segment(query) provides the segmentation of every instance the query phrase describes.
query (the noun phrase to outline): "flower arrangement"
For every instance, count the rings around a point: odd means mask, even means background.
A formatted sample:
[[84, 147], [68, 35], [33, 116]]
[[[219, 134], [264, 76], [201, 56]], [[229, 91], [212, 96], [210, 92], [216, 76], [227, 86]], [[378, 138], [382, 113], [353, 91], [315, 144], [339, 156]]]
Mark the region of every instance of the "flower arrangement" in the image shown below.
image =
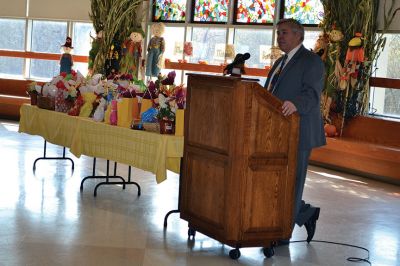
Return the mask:
[[66, 100], [74, 102], [77, 97], [78, 92], [78, 88], [84, 83], [84, 77], [78, 72], [73, 71], [72, 69], [70, 74], [63, 72], [59, 76], [54, 78], [53, 81], [58, 90], [61, 90], [63, 95], [62, 98]]
[[175, 121], [176, 109], [184, 109], [185, 105], [186, 97], [186, 91], [183, 86], [183, 84], [176, 86], [174, 83], [176, 75], [175, 71], [172, 71], [167, 74], [167, 76], [160, 79], [155, 83], [159, 87], [156, 87], [156, 91], [158, 91], [158, 105], [159, 103], [157, 118], [158, 120]]
[[160, 93], [158, 97], [159, 101], [159, 107], [158, 111], [157, 116], [156, 116], [158, 120], [172, 121], [176, 121], [175, 120], [176, 109], [175, 100], [173, 97], [169, 97], [164, 94], [165, 93]]
[[36, 83], [38, 82], [32, 82], [28, 84], [26, 91], [28, 95], [36, 94], [36, 95], [40, 93], [41, 90], [41, 86]]
[[35, 82], [31, 82], [27, 87], [26, 91], [29, 96], [30, 96], [31, 104], [32, 105], [36, 105], [37, 103], [37, 97], [38, 95], [41, 91], [41, 86], [40, 86]]

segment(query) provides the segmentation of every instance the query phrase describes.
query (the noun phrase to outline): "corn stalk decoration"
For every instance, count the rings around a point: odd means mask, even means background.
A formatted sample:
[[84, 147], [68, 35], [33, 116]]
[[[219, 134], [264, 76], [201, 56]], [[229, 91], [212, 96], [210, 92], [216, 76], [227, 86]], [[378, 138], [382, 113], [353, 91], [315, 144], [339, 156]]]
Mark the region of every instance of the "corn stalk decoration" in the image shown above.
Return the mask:
[[[399, 9], [394, 9], [395, 0], [387, 0], [391, 2], [387, 10], [386, 0], [384, 0], [384, 21], [383, 30], [377, 34], [377, 17], [379, 4], [379, 0], [321, 0], [324, 7], [325, 15], [324, 20], [321, 26], [328, 35], [334, 28], [342, 30], [344, 37], [339, 44], [338, 55], [341, 66], [346, 69], [347, 60], [345, 60], [349, 42], [357, 33], [361, 33], [363, 42], [362, 47], [364, 51], [364, 62], [362, 63], [357, 76], [356, 82], [350, 85], [350, 82], [344, 83], [344, 86], [339, 86], [340, 80], [335, 84], [336, 88], [332, 97], [334, 104], [330, 110], [337, 114], [341, 119], [340, 128], [340, 132], [343, 132], [344, 121], [358, 115], [363, 115], [367, 113], [369, 101], [369, 79], [374, 71], [373, 62], [377, 59], [384, 48], [387, 39], [383, 36], [386, 32]], [[327, 60], [327, 77], [334, 75], [335, 67]], [[325, 93], [333, 93], [329, 89], [333, 85], [327, 81]], [[329, 118], [326, 118], [327, 122], [331, 122]], [[331, 97], [323, 97], [327, 100]]]
[[97, 33], [101, 31], [103, 32], [102, 38], [98, 40], [99, 42], [99, 48], [93, 64], [93, 73], [104, 73], [106, 58], [114, 42], [122, 43], [130, 34], [133, 31], [141, 31], [141, 23], [145, 12], [141, 11], [142, 3], [146, 0], [91, 0], [91, 12], [89, 15], [93, 23], [93, 25]]

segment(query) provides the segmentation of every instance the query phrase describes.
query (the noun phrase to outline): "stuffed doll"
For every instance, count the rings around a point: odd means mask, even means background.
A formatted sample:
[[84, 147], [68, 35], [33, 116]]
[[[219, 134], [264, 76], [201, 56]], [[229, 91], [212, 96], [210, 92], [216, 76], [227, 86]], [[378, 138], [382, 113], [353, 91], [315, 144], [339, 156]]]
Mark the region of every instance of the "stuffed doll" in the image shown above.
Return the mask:
[[328, 41], [327, 36], [323, 33], [321, 34], [320, 34], [316, 42], [312, 51], [320, 56], [323, 61], [325, 61], [326, 60], [327, 50]]
[[81, 106], [79, 114], [80, 117], [90, 117], [91, 113], [92, 114], [93, 107], [93, 103], [96, 101], [97, 95], [92, 92], [81, 92], [81, 94], [84, 104]]
[[225, 75], [229, 74], [232, 76], [236, 76], [240, 77], [243, 74], [245, 74], [245, 70], [244, 65], [245, 67], [245, 61], [250, 58], [250, 54], [248, 53], [243, 54], [239, 53], [237, 53], [232, 63], [229, 64], [224, 68], [223, 73]]
[[333, 69], [329, 74], [332, 74], [336, 80], [338, 80], [342, 74], [343, 71], [342, 66], [339, 60], [340, 56], [340, 42], [343, 40], [344, 36], [342, 32], [334, 27], [329, 33], [328, 36], [329, 36], [328, 59]]
[[107, 103], [105, 99], [101, 97], [99, 105], [97, 107], [95, 113], [94, 111], [93, 119], [94, 121], [101, 122], [104, 120], [105, 112], [106, 106], [107, 108]]
[[333, 103], [333, 97], [337, 94], [337, 90], [341, 89], [341, 84], [343, 84], [343, 68], [339, 60], [341, 51], [340, 46], [340, 42], [343, 40], [344, 36], [342, 32], [334, 26], [333, 26], [332, 30], [327, 34], [329, 42], [327, 48], [326, 62], [327, 80], [324, 92], [321, 98], [322, 112], [325, 122], [329, 123], [332, 121], [329, 117], [332, 101]]
[[121, 60], [121, 66], [120, 73], [126, 73], [131, 74], [133, 77], [138, 78], [138, 76], [140, 65], [140, 59], [142, 56], [142, 45], [143, 37], [142, 33], [138, 32], [132, 32], [128, 40], [123, 43], [123, 56]]
[[70, 75], [73, 64], [73, 61], [71, 53], [72, 49], [73, 49], [72, 44], [72, 40], [69, 36], [68, 38], [67, 36], [65, 44], [63, 45], [62, 46], [63, 53], [60, 59], [60, 75], [63, 71], [64, 72]]
[[361, 33], [355, 33], [355, 36], [349, 41], [348, 45], [348, 49], [346, 55], [345, 61], [346, 69], [346, 73], [348, 77], [349, 80], [350, 78], [350, 85], [354, 88], [360, 74], [360, 70], [362, 69], [364, 60], [364, 54], [363, 41]]
[[148, 54], [147, 53], [146, 76], [150, 77], [157, 77], [160, 72], [160, 63], [162, 63], [163, 54], [165, 50], [165, 42], [162, 36], [164, 32], [165, 28], [164, 23], [156, 23], [151, 26], [152, 37], [150, 40], [147, 50]]

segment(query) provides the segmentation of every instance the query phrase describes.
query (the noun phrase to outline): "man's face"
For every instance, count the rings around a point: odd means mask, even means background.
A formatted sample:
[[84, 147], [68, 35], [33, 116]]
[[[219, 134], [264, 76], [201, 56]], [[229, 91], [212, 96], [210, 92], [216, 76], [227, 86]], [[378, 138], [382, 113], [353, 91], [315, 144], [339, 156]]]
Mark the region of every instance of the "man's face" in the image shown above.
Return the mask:
[[284, 23], [279, 25], [278, 26], [277, 35], [278, 35], [277, 39], [279, 48], [286, 53], [290, 52], [293, 49], [301, 43], [301, 34], [298, 32], [294, 32], [291, 28], [289, 23]]

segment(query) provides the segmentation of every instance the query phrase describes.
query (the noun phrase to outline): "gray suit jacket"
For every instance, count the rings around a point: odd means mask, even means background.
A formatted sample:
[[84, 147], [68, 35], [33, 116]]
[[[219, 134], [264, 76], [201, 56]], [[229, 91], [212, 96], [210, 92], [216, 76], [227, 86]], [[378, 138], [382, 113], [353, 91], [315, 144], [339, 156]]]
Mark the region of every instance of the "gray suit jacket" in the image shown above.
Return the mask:
[[[285, 66], [276, 82], [273, 94], [283, 101], [287, 100], [292, 102], [296, 106], [298, 114], [300, 115], [299, 150], [308, 150], [326, 144], [325, 135], [323, 125], [323, 121], [320, 109], [320, 98], [324, 83], [324, 65], [319, 56], [301, 46], [297, 52]], [[269, 73], [266, 84], [268, 84], [272, 74], [279, 65], [283, 57], [282, 57], [275, 62]]]

